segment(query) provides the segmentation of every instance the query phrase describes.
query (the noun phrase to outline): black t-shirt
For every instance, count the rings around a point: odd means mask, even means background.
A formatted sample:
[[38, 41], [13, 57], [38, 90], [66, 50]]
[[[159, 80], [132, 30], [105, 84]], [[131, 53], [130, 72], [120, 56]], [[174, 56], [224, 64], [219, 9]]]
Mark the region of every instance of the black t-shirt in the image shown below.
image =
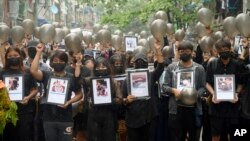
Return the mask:
[[[25, 71], [10, 69], [3, 69], [0, 73], [0, 80], [4, 80], [4, 76], [7, 75], [23, 75], [24, 85], [23, 83], [24, 91], [24, 96], [28, 96], [29, 95], [31, 90], [35, 88], [37, 88], [37, 84], [35, 80], [32, 76], [29, 70], [23, 70]], [[27, 105], [24, 105], [18, 102], [16, 102], [18, 107], [18, 114], [23, 114], [35, 112], [35, 101], [31, 99], [30, 99]]]
[[[244, 71], [244, 66], [236, 60], [235, 59], [231, 59], [229, 63], [226, 65], [224, 65], [220, 59], [221, 58], [216, 58], [208, 63], [207, 70], [206, 80], [213, 88], [214, 86], [214, 75], [224, 75], [222, 74], [229, 75], [235, 75], [235, 83], [236, 89], [238, 84], [244, 84], [244, 78], [242, 75], [243, 69]], [[217, 104], [212, 103], [210, 106], [210, 113], [212, 116], [227, 117], [237, 117], [239, 114], [239, 105], [238, 103], [234, 104], [230, 102], [219, 102], [221, 103]]]
[[[60, 107], [56, 105], [46, 104], [44, 104], [43, 109], [43, 120], [45, 121], [49, 121], [66, 122], [70, 122], [73, 120], [72, 117], [72, 105], [70, 105], [65, 109]], [[80, 90], [81, 90], [81, 85], [77, 83], [76, 82], [75, 77], [72, 75], [74, 74], [66, 73], [67, 74], [63, 77], [61, 78], [68, 78], [69, 80], [69, 84], [67, 97], [67, 101], [71, 99], [72, 92], [76, 92]], [[53, 72], [43, 71], [42, 70], [43, 76], [41, 83], [43, 83], [45, 87], [48, 88], [48, 83], [50, 78], [55, 76]], [[43, 97], [47, 97], [47, 89], [46, 89], [45, 96]]]

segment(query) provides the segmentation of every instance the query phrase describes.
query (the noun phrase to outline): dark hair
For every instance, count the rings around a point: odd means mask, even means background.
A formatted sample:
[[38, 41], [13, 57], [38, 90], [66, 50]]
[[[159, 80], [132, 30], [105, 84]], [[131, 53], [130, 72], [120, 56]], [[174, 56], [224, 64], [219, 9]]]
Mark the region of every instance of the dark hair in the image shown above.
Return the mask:
[[124, 60], [123, 62], [124, 59], [121, 55], [117, 54], [113, 55], [110, 59], [110, 62], [112, 66], [114, 66], [116, 61], [120, 61], [124, 66]]
[[96, 59], [94, 63], [94, 66], [93, 71], [94, 69], [94, 73], [95, 75], [96, 68], [101, 64], [102, 64], [106, 67], [107, 67], [108, 74], [112, 75], [113, 73], [111, 72], [113, 72], [111, 68], [111, 66], [108, 60], [107, 60], [103, 57], [100, 57], [96, 58]]
[[67, 65], [68, 61], [68, 56], [64, 51], [56, 50], [53, 55], [52, 55], [50, 59], [50, 63], [52, 63], [54, 59], [54, 58], [58, 58], [62, 61], [64, 61]]
[[189, 41], [184, 41], [180, 42], [178, 49], [178, 50], [182, 50], [189, 49], [193, 51], [193, 46], [191, 42]]
[[215, 43], [215, 47], [216, 49], [220, 49], [224, 47], [231, 49], [231, 44], [229, 40], [225, 39], [221, 39], [219, 40]]
[[20, 62], [19, 66], [20, 70], [24, 70], [23, 59], [22, 53], [20, 49], [17, 47], [9, 47], [6, 52], [5, 55], [5, 62], [4, 69], [10, 69], [11, 66], [10, 66], [8, 61], [6, 60], [8, 60], [7, 55], [12, 51], [13, 51], [17, 52], [20, 56], [19, 60], [20, 58], [19, 62], [20, 60]]

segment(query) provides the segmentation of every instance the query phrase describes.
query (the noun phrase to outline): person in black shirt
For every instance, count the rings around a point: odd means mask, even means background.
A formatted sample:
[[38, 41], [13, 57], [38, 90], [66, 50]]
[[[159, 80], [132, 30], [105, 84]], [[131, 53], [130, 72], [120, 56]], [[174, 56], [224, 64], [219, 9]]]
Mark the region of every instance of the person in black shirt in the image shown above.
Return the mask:
[[[0, 73], [0, 80], [4, 80], [4, 78], [8, 75], [22, 75], [23, 77], [23, 85], [19, 84], [18, 88], [19, 87], [23, 87], [24, 89], [24, 97], [22, 101], [16, 103], [18, 107], [18, 119], [17, 124], [15, 127], [12, 125], [8, 124], [5, 129], [3, 136], [3, 140], [6, 141], [29, 141], [32, 139], [33, 127], [33, 122], [35, 110], [35, 105], [34, 100], [31, 99], [36, 95], [37, 91], [37, 87], [36, 82], [33, 78], [29, 70], [25, 70], [24, 67], [22, 60], [21, 52], [19, 48], [11, 47], [7, 49], [5, 56], [5, 65], [3, 69]], [[16, 84], [18, 83], [17, 81]]]
[[[230, 41], [224, 39], [220, 39], [222, 40], [217, 41], [215, 45], [216, 49], [219, 54], [219, 58], [216, 58], [212, 60], [208, 63], [207, 70], [206, 88], [212, 96], [212, 102], [210, 105], [209, 109], [209, 113], [211, 116], [211, 124], [212, 140], [215, 141], [219, 141], [221, 136], [223, 132], [230, 135], [230, 139], [234, 138], [233, 137], [234, 132], [238, 125], [239, 111], [238, 95], [240, 94], [243, 87], [244, 80], [241, 74], [242, 74], [243, 67], [241, 63], [240, 63], [236, 60], [232, 58], [231, 57], [230, 53], [231, 45]], [[214, 80], [214, 75], [233, 75], [235, 76], [236, 98], [235, 100], [226, 102], [218, 101], [215, 99]]]
[[[90, 96], [93, 96], [93, 88], [90, 89], [90, 94], [88, 98], [89, 102], [89, 109], [87, 130], [88, 132], [88, 141], [115, 141], [116, 139], [116, 130], [117, 120], [116, 115], [117, 109], [116, 104], [121, 104], [122, 102], [122, 95], [120, 90], [117, 86], [117, 83], [111, 79], [111, 83], [110, 86], [111, 92], [112, 104], [107, 105], [97, 104], [97, 105], [93, 103], [94, 99], [94, 98]], [[105, 81], [100, 78], [104, 77], [108, 77], [112, 75], [112, 70], [108, 60], [102, 57], [98, 57], [95, 61], [94, 68], [94, 76], [92, 77], [97, 77], [101, 79], [102, 80], [97, 80], [99, 84], [104, 85]], [[107, 90], [102, 90], [103, 86], [101, 92], [101, 95], [106, 95]]]
[[[149, 74], [150, 81], [149, 82], [150, 90], [151, 90], [149, 94], [150, 95], [150, 99], [142, 100], [137, 100], [135, 96], [132, 95], [134, 94], [128, 94], [127, 88], [127, 84], [125, 83], [124, 82], [123, 89], [123, 97], [125, 97], [124, 102], [126, 106], [126, 113], [125, 118], [128, 134], [128, 141], [137, 141], [141, 140], [146, 141], [153, 141], [154, 139], [154, 130], [155, 128], [153, 127], [154, 119], [157, 115], [156, 98], [157, 94], [157, 86], [156, 82], [160, 77], [164, 69], [163, 56], [161, 51], [162, 47], [162, 46], [161, 42], [157, 41], [155, 44], [155, 48], [157, 61], [158, 63], [157, 67], [154, 71]], [[143, 69], [148, 68], [147, 56], [144, 54], [139, 53], [135, 55], [135, 64], [134, 68], [137, 69]]]
[[[37, 52], [35, 57], [31, 65], [31, 72], [35, 79], [37, 79], [40, 83], [41, 81], [46, 88], [47, 88], [49, 84], [48, 83], [50, 79], [50, 78], [55, 77], [62, 79], [68, 79], [68, 85], [67, 94], [66, 100], [64, 105], [54, 105], [46, 103], [44, 106], [43, 118], [43, 122], [45, 134], [45, 137], [46, 141], [71, 141], [72, 139], [72, 128], [73, 124], [72, 113], [72, 103], [74, 103], [78, 101], [82, 98], [83, 94], [82, 89], [80, 84], [76, 83], [75, 77], [72, 74], [65, 72], [65, 68], [68, 61], [68, 57], [66, 53], [62, 51], [55, 51], [50, 60], [51, 65], [54, 70], [53, 72], [42, 71], [38, 69], [40, 57], [44, 48], [44, 44], [38, 44], [37, 47]], [[71, 98], [72, 92], [74, 92], [75, 96]], [[46, 93], [44, 97], [43, 98], [47, 97], [49, 93]]]

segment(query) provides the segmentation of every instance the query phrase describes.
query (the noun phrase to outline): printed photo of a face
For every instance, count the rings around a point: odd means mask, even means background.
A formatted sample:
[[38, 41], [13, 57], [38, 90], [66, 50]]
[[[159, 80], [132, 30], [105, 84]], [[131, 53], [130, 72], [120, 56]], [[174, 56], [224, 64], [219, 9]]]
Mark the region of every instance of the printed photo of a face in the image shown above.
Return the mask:
[[107, 86], [107, 82], [103, 79], [104, 80], [97, 80], [96, 82], [96, 86], [97, 96], [105, 96], [103, 97], [108, 96]]
[[144, 75], [132, 75], [132, 84], [133, 88], [146, 88], [147, 86], [146, 80], [146, 76]]
[[180, 75], [180, 84], [179, 85], [183, 87], [192, 87], [192, 72], [182, 72]]
[[217, 84], [218, 88], [218, 90], [223, 91], [232, 91], [233, 89], [233, 79], [230, 77], [222, 77], [218, 78]]
[[13, 91], [18, 90], [20, 85], [19, 84], [19, 78], [17, 77], [9, 77], [8, 81], [8, 85], [6, 86], [8, 86], [8, 90], [11, 91]]
[[65, 92], [65, 88], [66, 88], [65, 84], [65, 80], [56, 80], [52, 85], [52, 90], [51, 88], [52, 92], [63, 93]]

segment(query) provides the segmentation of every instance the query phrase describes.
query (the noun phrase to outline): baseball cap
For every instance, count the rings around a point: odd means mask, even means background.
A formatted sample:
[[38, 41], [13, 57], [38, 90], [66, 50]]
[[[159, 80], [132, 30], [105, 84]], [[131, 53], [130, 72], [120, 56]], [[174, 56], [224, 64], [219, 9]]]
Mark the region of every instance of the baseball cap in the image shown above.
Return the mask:
[[141, 53], [137, 53], [134, 58], [134, 61], [136, 61], [140, 59], [146, 62], [148, 62], [147, 57], [145, 54]]

